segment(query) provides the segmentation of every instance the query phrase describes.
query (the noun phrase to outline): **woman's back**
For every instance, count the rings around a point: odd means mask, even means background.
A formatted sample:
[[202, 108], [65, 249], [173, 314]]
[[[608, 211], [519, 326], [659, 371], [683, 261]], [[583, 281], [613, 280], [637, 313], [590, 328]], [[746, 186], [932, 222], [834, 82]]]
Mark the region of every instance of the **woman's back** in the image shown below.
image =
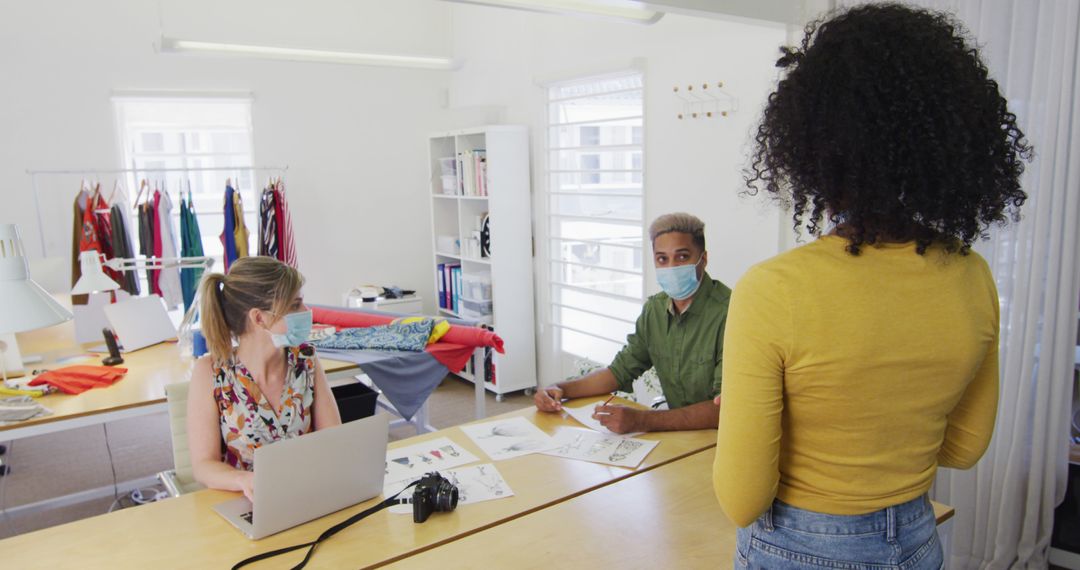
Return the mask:
[[[724, 396], [717, 456], [717, 492], [733, 499], [724, 503], [733, 519], [743, 524], [764, 510], [774, 497], [803, 509], [832, 514], [862, 514], [917, 498], [928, 490], [938, 464], [966, 468], [979, 459], [989, 439], [996, 407], [998, 300], [986, 262], [978, 254], [960, 255], [933, 247], [918, 256], [913, 243], [864, 246], [858, 256], [846, 252], [846, 238], [827, 236], [753, 267], [738, 284], [732, 298], [728, 324], [729, 334], [725, 345]], [[779, 415], [775, 429], [761, 430], [761, 415]], [[776, 469], [747, 469], [772, 464]]]

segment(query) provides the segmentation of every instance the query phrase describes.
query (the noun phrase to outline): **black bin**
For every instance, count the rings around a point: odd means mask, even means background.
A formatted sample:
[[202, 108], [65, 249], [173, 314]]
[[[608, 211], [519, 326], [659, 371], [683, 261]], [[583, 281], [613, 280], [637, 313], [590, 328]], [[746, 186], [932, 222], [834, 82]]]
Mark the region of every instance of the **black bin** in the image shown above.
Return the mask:
[[378, 393], [362, 383], [358, 382], [334, 387], [332, 391], [338, 406], [342, 422], [348, 422], [374, 415]]

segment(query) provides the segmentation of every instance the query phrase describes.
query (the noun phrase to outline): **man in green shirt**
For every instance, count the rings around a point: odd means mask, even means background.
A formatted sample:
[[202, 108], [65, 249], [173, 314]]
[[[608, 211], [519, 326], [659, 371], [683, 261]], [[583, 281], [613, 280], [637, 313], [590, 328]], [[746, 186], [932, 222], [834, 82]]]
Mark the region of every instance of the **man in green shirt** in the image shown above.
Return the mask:
[[533, 398], [540, 411], [554, 412], [562, 409], [562, 400], [600, 395], [618, 390], [632, 392], [634, 380], [654, 365], [670, 410], [640, 410], [619, 405], [598, 406], [594, 417], [609, 429], [617, 433], [717, 428], [720, 405], [712, 400], [719, 395], [722, 377], [723, 339], [731, 290], [721, 282], [711, 279], [705, 270], [707, 263], [703, 222], [690, 214], [675, 213], [661, 216], [652, 223], [649, 230], [657, 276], [663, 292], [648, 299], [625, 346], [609, 366], [579, 378], [540, 389]]

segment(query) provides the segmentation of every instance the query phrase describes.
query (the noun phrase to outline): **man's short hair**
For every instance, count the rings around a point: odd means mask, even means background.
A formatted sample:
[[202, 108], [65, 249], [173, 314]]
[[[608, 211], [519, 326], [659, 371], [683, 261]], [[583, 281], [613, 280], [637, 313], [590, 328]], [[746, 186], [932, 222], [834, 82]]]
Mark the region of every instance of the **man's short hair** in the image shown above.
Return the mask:
[[676, 212], [662, 215], [655, 219], [650, 226], [649, 231], [650, 241], [654, 246], [656, 238], [664, 234], [675, 232], [688, 234], [692, 236], [693, 243], [705, 251], [704, 223], [698, 217], [682, 212]]

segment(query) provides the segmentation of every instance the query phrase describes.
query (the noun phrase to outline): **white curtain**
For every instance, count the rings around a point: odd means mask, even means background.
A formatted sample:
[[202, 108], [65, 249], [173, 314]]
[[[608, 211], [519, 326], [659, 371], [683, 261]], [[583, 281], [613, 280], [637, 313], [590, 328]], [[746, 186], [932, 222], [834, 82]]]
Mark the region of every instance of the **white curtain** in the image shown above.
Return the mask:
[[1080, 2], [1070, 0], [908, 0], [912, 4], [956, 14], [981, 46], [983, 56], [1035, 151], [1035, 158], [1025, 173], [1023, 183], [1030, 200], [1023, 206], [1021, 223], [991, 230], [991, 239], [975, 247], [990, 263], [1001, 298], [1000, 399], [995, 435], [984, 458], [970, 471], [940, 470], [932, 497], [957, 508], [951, 551], [947, 554], [951, 568], [1046, 568], [1055, 507], [1064, 499], [1068, 462], [1069, 419], [1076, 341], [1076, 312], [1080, 289], [1080, 86], [1078, 32], [1080, 25]]

